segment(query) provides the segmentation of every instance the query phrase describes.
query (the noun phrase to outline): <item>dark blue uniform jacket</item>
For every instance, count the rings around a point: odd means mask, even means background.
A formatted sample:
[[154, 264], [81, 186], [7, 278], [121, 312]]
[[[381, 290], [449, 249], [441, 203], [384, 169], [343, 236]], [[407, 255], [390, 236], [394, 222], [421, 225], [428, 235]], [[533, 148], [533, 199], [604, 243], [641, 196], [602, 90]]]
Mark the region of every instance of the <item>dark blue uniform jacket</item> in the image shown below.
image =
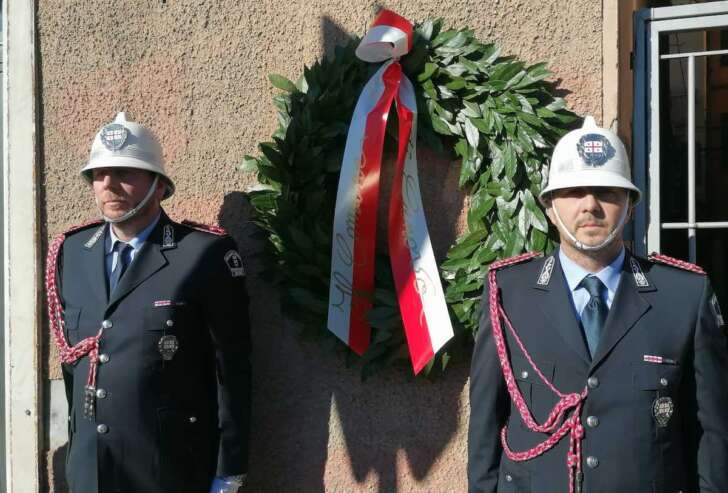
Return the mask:
[[[96, 225], [71, 234], [63, 243], [58, 272], [67, 338], [71, 345], [97, 333], [105, 320], [109, 321], [100, 341], [101, 362], [98, 369], [95, 420], [83, 416], [84, 393], [89, 367], [88, 356], [71, 365], [63, 365], [69, 408], [69, 444], [66, 473], [72, 493], [207, 493], [214, 475], [235, 475], [247, 471], [250, 395], [248, 299], [241, 270], [236, 270], [233, 240], [174, 223], [164, 214], [126, 271], [114, 292], [109, 297], [104, 264], [104, 233]], [[179, 347], [170, 360], [163, 359], [158, 343], [163, 336], [174, 336]]]
[[[581, 414], [586, 434], [582, 442], [583, 491], [587, 493], [627, 493], [728, 492], [728, 350], [726, 332], [707, 276], [636, 258], [629, 251], [596, 355], [591, 360], [556, 254], [552, 274], [547, 284], [537, 284], [548, 256], [505, 268], [497, 273], [500, 296], [505, 310], [535, 363], [562, 393], [580, 392], [588, 386], [588, 394]], [[503, 454], [498, 432], [508, 423], [508, 446], [514, 451], [524, 451], [545, 440], [548, 435], [529, 431], [509, 398], [494, 345], [486, 288], [471, 370], [468, 475], [470, 492], [568, 493], [567, 461], [568, 434], [554, 448], [538, 457], [524, 462], [513, 462]], [[558, 399], [537, 377], [504, 324], [504, 331], [516, 382], [537, 422], [543, 423]], [[658, 424], [653, 404], [660, 398], [673, 405], [667, 423], [664, 427]], [[661, 356], [668, 362], [652, 363], [644, 361], [644, 356]], [[643, 283], [633, 269], [634, 263], [645, 277]]]

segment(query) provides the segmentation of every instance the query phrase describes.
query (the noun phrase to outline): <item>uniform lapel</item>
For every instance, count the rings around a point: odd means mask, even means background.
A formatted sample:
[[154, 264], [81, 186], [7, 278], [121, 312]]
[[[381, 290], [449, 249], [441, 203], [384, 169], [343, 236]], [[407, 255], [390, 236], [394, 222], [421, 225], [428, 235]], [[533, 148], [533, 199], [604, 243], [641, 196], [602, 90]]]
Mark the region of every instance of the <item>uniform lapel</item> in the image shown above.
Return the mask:
[[558, 252], [554, 252], [551, 257], [546, 257], [544, 267], [549, 262], [548, 258], [553, 258], [553, 266], [547, 281], [543, 267], [534, 288], [537, 292], [537, 303], [545, 318], [566, 343], [568, 347], [578, 355], [585, 363], [589, 364], [590, 360], [585, 342], [574, 312], [573, 306], [564, 277], [559, 259]]
[[94, 230], [94, 233], [84, 245], [83, 250], [87, 260], [84, 264], [84, 269], [90, 288], [90, 293], [96, 295], [100, 295], [104, 302], [108, 299], [108, 283], [106, 278], [105, 257], [104, 247], [107, 224], [105, 223]]
[[596, 354], [592, 361], [592, 368], [596, 367], [609, 353], [612, 349], [627, 333], [637, 322], [651, 306], [639, 292], [654, 291], [656, 288], [644, 275], [639, 265], [639, 261], [627, 251], [622, 269], [622, 273], [616, 293], [605, 324], [604, 333], [597, 348]]
[[140, 284], [151, 276], [168, 263], [166, 258], [162, 252], [162, 233], [165, 227], [171, 223], [169, 219], [163, 212], [157, 224], [134, 258], [111, 295], [107, 306], [111, 306], [123, 298]]

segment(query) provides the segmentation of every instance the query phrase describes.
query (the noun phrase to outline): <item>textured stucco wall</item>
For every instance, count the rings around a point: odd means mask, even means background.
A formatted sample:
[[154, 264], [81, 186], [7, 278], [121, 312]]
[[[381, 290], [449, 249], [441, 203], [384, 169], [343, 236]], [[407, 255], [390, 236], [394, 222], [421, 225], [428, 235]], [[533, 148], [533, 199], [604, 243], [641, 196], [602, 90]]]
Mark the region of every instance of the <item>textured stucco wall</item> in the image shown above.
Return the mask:
[[[168, 169], [177, 184], [177, 195], [164, 205], [173, 217], [221, 223], [232, 231], [249, 263], [254, 327], [254, 409], [251, 478], [254, 491], [465, 491], [468, 362], [456, 362], [446, 379], [437, 382], [411, 381], [406, 372], [393, 371], [364, 383], [328, 350], [299, 342], [276, 306], [274, 292], [255, 271], [253, 227], [246, 223], [247, 210], [239, 193], [255, 183], [255, 178], [235, 170], [244, 154], [255, 154], [257, 142], [268, 139], [276, 124], [267, 74], [275, 71], [295, 80], [304, 68], [351, 33], [361, 35], [381, 4], [413, 20], [442, 16], [449, 27], [472, 27], [481, 39], [500, 42], [504, 54], [517, 56], [529, 62], [548, 61], [573, 110], [581, 114], [602, 115], [602, 0], [521, 0], [350, 2], [344, 0], [234, 1], [127, 0], [122, 2], [41, 0], [37, 3], [42, 115], [42, 213], [47, 238], [95, 214], [89, 193], [77, 174], [96, 130], [120, 109], [151, 127], [159, 136], [165, 149]], [[457, 181], [446, 171], [424, 171], [432, 184], [423, 184], [425, 200], [450, 205], [454, 222], [463, 197], [455, 190]], [[50, 483], [61, 484], [62, 451], [50, 451]], [[454, 228], [445, 226], [433, 231], [436, 249], [446, 249]], [[447, 164], [433, 157], [423, 167]], [[54, 378], [58, 369], [51, 363], [49, 373]], [[446, 186], [435, 186], [441, 176]]]

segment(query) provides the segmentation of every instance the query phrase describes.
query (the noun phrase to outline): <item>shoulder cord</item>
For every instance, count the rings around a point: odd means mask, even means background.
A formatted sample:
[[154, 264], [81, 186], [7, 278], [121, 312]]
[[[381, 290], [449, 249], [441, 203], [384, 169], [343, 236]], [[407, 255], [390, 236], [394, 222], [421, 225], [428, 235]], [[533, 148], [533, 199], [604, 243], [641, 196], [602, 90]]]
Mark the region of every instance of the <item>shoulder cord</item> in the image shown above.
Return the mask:
[[[521, 452], [515, 452], [510, 449], [507, 442], [507, 424], [503, 426], [500, 436], [504, 452], [509, 459], [518, 462], [532, 459], [551, 449], [569, 432], [570, 436], [569, 451], [567, 455], [567, 466], [569, 473], [569, 493], [580, 492], [582, 476], [581, 465], [581, 441], [584, 435], [584, 431], [580, 416], [582, 405], [587, 395], [587, 387], [580, 393], [565, 394], [559, 391], [543, 374], [531, 358], [511, 323], [499, 301], [496, 273], [498, 269], [524, 261], [540, 255], [532, 252], [493, 263], [489, 268], [488, 279], [490, 314], [495, 345], [509, 394], [529, 430], [542, 433], [552, 433], [547, 439], [529, 450]], [[559, 400], [544, 423], [540, 425], [534, 419], [516, 383], [509, 360], [501, 323], [501, 319], [505, 321], [506, 325], [529, 364], [546, 386], [558, 396]], [[573, 408], [572, 414], [559, 426], [566, 413]]]
[[92, 221], [73, 228], [56, 236], [49, 248], [47, 257], [45, 286], [47, 295], [49, 324], [52, 337], [59, 351], [60, 359], [62, 363], [70, 364], [87, 355], [89, 356], [89, 373], [87, 379], [84, 415], [93, 416], [93, 400], [89, 402], [88, 395], [95, 392], [96, 378], [98, 363], [99, 341], [104, 329], [99, 329], [98, 333], [81, 341], [71, 348], [64, 334], [63, 308], [57, 288], [57, 267], [60, 250], [67, 234], [95, 223], [100, 224], [100, 221]]

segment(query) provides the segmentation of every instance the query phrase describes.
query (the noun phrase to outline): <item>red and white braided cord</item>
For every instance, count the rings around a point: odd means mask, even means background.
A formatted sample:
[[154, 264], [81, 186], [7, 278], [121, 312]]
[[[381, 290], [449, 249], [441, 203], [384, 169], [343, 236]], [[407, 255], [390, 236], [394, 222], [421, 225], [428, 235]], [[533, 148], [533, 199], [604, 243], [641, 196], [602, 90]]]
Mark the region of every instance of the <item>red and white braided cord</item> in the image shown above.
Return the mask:
[[[501, 429], [501, 440], [505, 454], [511, 460], [519, 462], [532, 459], [551, 449], [569, 432], [570, 436], [569, 451], [567, 455], [567, 466], [569, 473], [569, 492], [574, 493], [575, 473], [581, 476], [581, 441], [584, 435], [584, 430], [580, 417], [582, 404], [587, 395], [587, 387], [580, 393], [565, 394], [559, 391], [543, 374], [532, 359], [511, 323], [499, 301], [496, 271], [501, 268], [521, 262], [540, 255], [532, 252], [495, 262], [490, 265], [488, 276], [490, 315], [495, 345], [509, 394], [524, 422], [531, 431], [551, 434], [547, 439], [529, 450], [517, 452], [511, 450], [507, 442], [507, 424]], [[501, 323], [501, 319], [504, 320], [515, 341], [530, 365], [545, 385], [560, 398], [543, 424], [538, 424], [533, 417], [516, 383], [509, 360]], [[559, 424], [570, 409], [574, 409], [571, 414], [559, 427]]]
[[99, 342], [103, 329], [100, 329], [97, 335], [84, 339], [74, 346], [70, 346], [64, 335], [63, 309], [57, 285], [57, 266], [60, 250], [67, 234], [95, 223], [100, 224], [100, 221], [91, 221], [75, 227], [70, 230], [55, 237], [50, 246], [47, 254], [45, 286], [47, 295], [49, 323], [51, 334], [58, 349], [61, 362], [70, 364], [87, 355], [89, 356], [90, 365], [87, 386], [95, 387], [98, 360]]
[[648, 259], [654, 262], [656, 261], [679, 268], [696, 273], [704, 275], [706, 274], [706, 271], [699, 266], [695, 264], [686, 261], [671, 257], [666, 255], [654, 252], [649, 255]]

